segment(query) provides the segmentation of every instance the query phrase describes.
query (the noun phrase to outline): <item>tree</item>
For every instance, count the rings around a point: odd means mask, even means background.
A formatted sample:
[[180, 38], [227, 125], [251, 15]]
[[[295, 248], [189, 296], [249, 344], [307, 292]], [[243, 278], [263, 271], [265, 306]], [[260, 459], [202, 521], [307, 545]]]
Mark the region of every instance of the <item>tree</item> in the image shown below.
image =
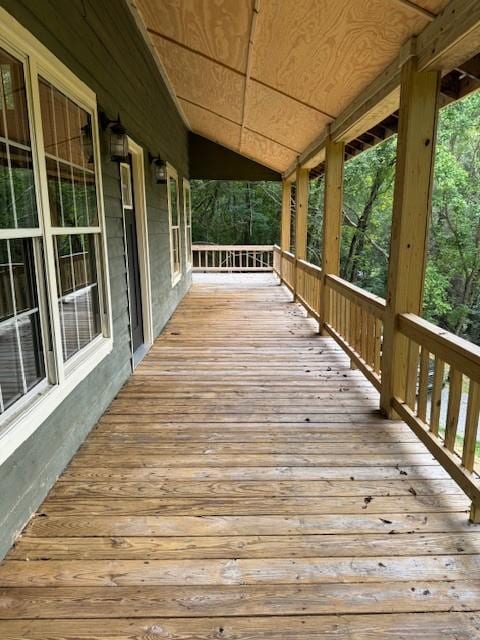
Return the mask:
[[220, 244], [273, 244], [279, 242], [279, 213], [281, 206], [281, 184], [274, 182], [240, 182], [228, 181], [198, 180], [192, 182], [192, 232], [193, 242], [206, 242]]

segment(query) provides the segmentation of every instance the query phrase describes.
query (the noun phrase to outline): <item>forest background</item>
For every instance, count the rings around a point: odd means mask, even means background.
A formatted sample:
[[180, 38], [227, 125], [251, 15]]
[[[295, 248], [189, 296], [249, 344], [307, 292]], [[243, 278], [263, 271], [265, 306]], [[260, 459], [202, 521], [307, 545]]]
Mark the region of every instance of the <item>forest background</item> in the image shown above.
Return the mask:
[[[436, 154], [431, 223], [429, 233], [423, 317], [475, 343], [480, 345], [480, 92], [443, 109], [440, 113]], [[348, 161], [345, 166], [343, 219], [341, 243], [341, 277], [375, 294], [385, 297], [395, 173], [396, 141], [395, 135], [377, 146]], [[238, 244], [278, 244], [281, 201], [281, 184], [271, 182], [192, 181], [192, 231], [194, 243]], [[308, 234], [308, 261], [321, 266], [321, 251], [323, 207], [323, 178], [310, 182]]]

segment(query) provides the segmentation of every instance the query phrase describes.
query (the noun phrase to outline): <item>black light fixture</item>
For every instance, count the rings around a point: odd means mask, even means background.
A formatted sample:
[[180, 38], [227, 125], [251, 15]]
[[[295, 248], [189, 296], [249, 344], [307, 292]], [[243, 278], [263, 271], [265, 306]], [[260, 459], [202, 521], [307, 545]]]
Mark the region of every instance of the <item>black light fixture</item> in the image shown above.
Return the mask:
[[165, 183], [167, 180], [166, 162], [162, 159], [160, 155], [154, 156], [149, 152], [149, 161], [152, 168], [153, 173], [155, 180], [157, 184]]
[[126, 128], [122, 125], [119, 114], [116, 120], [110, 120], [103, 112], [101, 115], [101, 123], [103, 130], [109, 131], [110, 138], [109, 142], [110, 146], [110, 156], [112, 161], [119, 162], [125, 162], [128, 158], [128, 143]]

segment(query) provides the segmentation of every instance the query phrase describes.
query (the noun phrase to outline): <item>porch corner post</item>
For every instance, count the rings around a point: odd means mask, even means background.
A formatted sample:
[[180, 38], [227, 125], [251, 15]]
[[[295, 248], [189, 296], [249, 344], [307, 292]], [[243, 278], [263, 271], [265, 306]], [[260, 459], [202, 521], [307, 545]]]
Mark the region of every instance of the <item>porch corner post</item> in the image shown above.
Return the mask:
[[322, 247], [322, 280], [319, 315], [319, 324], [322, 335], [326, 335], [324, 325], [328, 321], [329, 313], [328, 307], [330, 298], [327, 294], [326, 279], [327, 274], [338, 275], [340, 270], [340, 246], [343, 203], [344, 159], [345, 145], [343, 141], [335, 142], [329, 137], [326, 142], [325, 157], [325, 178]]
[[295, 258], [305, 260], [307, 255], [307, 235], [308, 213], [309, 181], [309, 170], [297, 166], [296, 175], [296, 205], [295, 228]]
[[440, 71], [417, 71], [417, 57], [411, 57], [402, 65], [399, 124], [388, 276], [381, 369], [381, 390], [380, 409], [389, 418], [396, 417], [390, 403], [393, 397], [405, 397], [406, 376], [415, 375], [416, 362], [408, 364], [408, 342], [398, 331], [396, 324], [398, 315], [404, 313], [420, 314], [422, 310], [428, 233], [431, 206], [440, 78]]
[[283, 284], [283, 251], [290, 251], [291, 239], [291, 182], [284, 179], [282, 182], [282, 198], [281, 221], [280, 246], [280, 265], [279, 270], [280, 284]]
[[290, 251], [291, 235], [291, 182], [284, 180], [282, 182], [282, 201], [281, 224], [281, 236], [280, 247], [282, 251]]

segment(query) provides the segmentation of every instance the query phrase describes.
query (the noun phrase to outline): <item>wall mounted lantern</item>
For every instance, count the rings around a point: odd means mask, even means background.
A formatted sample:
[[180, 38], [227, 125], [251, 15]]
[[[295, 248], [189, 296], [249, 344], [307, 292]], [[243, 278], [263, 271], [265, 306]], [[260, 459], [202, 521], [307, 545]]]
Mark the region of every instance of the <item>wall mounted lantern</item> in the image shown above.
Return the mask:
[[165, 183], [167, 181], [167, 177], [166, 162], [162, 159], [160, 155], [154, 156], [149, 153], [149, 161], [151, 165], [154, 177], [157, 184]]
[[104, 113], [100, 113], [101, 124], [104, 131], [108, 131], [110, 138], [109, 137], [110, 154], [111, 160], [117, 162], [125, 162], [128, 158], [128, 143], [127, 132], [120, 120], [120, 116], [118, 116], [117, 120], [110, 120]]

